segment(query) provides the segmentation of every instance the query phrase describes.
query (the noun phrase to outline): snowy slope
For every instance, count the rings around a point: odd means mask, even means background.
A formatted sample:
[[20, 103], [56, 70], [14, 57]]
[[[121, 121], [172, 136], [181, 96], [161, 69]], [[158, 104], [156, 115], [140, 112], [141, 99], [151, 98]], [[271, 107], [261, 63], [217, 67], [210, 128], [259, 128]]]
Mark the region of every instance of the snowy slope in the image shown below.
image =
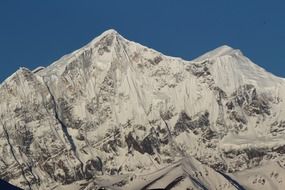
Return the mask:
[[[165, 186], [165, 180], [154, 180], [151, 172], [159, 176], [162, 168], [170, 168], [179, 163], [179, 170], [164, 173], [166, 181], [183, 176], [181, 183], [192, 188], [194, 181], [190, 178], [186, 178], [184, 169], [191, 165], [190, 170], [194, 167], [201, 171], [205, 167], [213, 173], [213, 177], [201, 178], [199, 182], [209, 189], [228, 183], [223, 189], [231, 189], [233, 185], [222, 174], [248, 171], [253, 168], [260, 167], [265, 163], [284, 159], [285, 145], [285, 115], [284, 110], [285, 80], [269, 73], [252, 62], [239, 51], [227, 46], [223, 46], [205, 54], [192, 61], [186, 61], [179, 58], [170, 57], [134, 42], [129, 41], [113, 30], [108, 30], [80, 49], [66, 55], [46, 68], [40, 67], [32, 71], [22, 68], [2, 83], [0, 87], [0, 153], [0, 178], [26, 189], [49, 189], [73, 186], [76, 190], [80, 182], [91, 185], [107, 183], [109, 176], [115, 176], [119, 182], [122, 176], [145, 175], [159, 186]], [[127, 180], [125, 187], [131, 189], [131, 182]], [[183, 158], [191, 156], [191, 164]], [[279, 170], [280, 175], [284, 175], [282, 166]], [[88, 184], [95, 178], [101, 180]], [[242, 184], [248, 185], [241, 176]], [[213, 184], [218, 178], [221, 183]]]
[[234, 178], [240, 182], [246, 189], [252, 190], [257, 189], [261, 190], [276, 189], [283, 189], [285, 185], [284, 186], [285, 178], [285, 171], [284, 166], [281, 166], [279, 162], [270, 162], [261, 166], [251, 169], [235, 173], [233, 177]]

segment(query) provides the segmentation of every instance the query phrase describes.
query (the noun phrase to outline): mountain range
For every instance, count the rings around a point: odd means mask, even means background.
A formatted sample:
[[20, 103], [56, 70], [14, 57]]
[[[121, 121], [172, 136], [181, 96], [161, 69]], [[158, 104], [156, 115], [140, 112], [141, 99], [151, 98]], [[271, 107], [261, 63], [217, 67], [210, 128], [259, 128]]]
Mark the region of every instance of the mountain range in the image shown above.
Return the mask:
[[0, 178], [22, 189], [43, 190], [47, 189], [90, 190], [96, 189], [125, 190], [144, 190], [165, 189], [169, 190], [256, 189], [262, 190], [275, 189], [284, 189], [285, 183], [285, 79], [273, 75], [255, 64], [240, 51], [224, 45], [190, 61], [168, 56], [152, 49], [126, 39], [117, 32], [111, 29], [97, 37], [85, 46], [61, 58], [47, 67], [39, 67], [34, 70], [21, 68], [3, 82], [0, 87]]

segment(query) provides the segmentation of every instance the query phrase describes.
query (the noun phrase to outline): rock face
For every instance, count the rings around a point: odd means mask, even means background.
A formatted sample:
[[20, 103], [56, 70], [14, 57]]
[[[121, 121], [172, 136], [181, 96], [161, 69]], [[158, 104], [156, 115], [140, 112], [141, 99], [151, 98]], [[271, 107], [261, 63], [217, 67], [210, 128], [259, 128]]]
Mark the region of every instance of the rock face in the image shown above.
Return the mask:
[[[111, 176], [133, 176], [127, 180], [117, 180], [116, 188], [127, 189], [129, 183], [140, 174], [146, 174], [175, 163], [183, 158], [190, 156], [194, 164], [203, 164], [213, 170], [213, 174], [227, 183], [214, 184], [216, 189], [232, 189], [232, 182], [225, 173], [239, 174], [255, 167], [261, 167], [268, 162], [279, 164], [278, 175], [285, 175], [284, 164], [285, 142], [284, 138], [285, 120], [285, 80], [272, 75], [253, 63], [238, 50], [223, 46], [203, 55], [192, 61], [185, 61], [179, 58], [170, 57], [136, 43], [127, 40], [113, 30], [108, 30], [79, 50], [65, 56], [46, 68], [41, 68], [31, 71], [23, 67], [2, 83], [0, 87], [0, 178], [24, 189], [53, 189], [67, 187], [86, 180], [84, 187], [91, 189], [101, 183], [97, 179], [107, 179]], [[198, 189], [197, 184], [209, 188], [211, 174], [206, 181], [190, 178], [187, 188]], [[185, 180], [186, 173], [181, 174]], [[265, 183], [269, 183], [265, 177]]]

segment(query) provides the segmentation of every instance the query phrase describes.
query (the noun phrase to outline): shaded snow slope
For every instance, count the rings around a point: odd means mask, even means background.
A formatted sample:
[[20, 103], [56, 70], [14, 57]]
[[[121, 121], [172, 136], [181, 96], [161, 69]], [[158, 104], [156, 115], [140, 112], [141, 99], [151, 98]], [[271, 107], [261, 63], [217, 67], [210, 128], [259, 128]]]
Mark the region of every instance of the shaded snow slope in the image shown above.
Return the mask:
[[233, 181], [233, 180], [230, 176], [225, 177], [224, 174], [219, 173], [208, 167], [199, 163], [196, 159], [186, 157], [166, 167], [160, 169], [154, 172], [149, 173], [141, 175], [139, 174], [126, 175], [108, 176], [102, 176], [98, 178], [92, 180], [86, 181], [82, 181], [75, 185], [60, 186], [56, 187], [59, 189], [76, 188], [77, 185], [81, 186], [82, 190], [86, 190], [94, 188], [100, 189], [105, 189], [122, 190], [126, 189], [131, 190], [156, 190], [160, 189], [175, 190], [187, 189], [196, 190], [202, 190], [214, 189], [218, 190], [223, 189], [240, 190], [244, 190], [243, 186]]

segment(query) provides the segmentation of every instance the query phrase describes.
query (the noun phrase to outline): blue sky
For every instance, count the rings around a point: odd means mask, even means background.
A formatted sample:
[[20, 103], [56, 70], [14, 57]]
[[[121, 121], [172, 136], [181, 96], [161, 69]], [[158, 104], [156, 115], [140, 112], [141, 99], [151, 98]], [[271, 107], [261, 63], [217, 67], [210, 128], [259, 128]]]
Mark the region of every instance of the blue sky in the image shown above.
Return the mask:
[[127, 38], [153, 48], [167, 55], [177, 56], [190, 60], [212, 49], [225, 44], [242, 50], [242, 52], [256, 63], [276, 75], [285, 77], [285, 4], [284, 0], [188, 0], [81, 0], [31, 0], [27, 1], [19, 0], [0, 0], [0, 81], [2, 81], [14, 72], [21, 66], [33, 69], [38, 66], [47, 66], [65, 54], [79, 48], [107, 29], [113, 28]]

